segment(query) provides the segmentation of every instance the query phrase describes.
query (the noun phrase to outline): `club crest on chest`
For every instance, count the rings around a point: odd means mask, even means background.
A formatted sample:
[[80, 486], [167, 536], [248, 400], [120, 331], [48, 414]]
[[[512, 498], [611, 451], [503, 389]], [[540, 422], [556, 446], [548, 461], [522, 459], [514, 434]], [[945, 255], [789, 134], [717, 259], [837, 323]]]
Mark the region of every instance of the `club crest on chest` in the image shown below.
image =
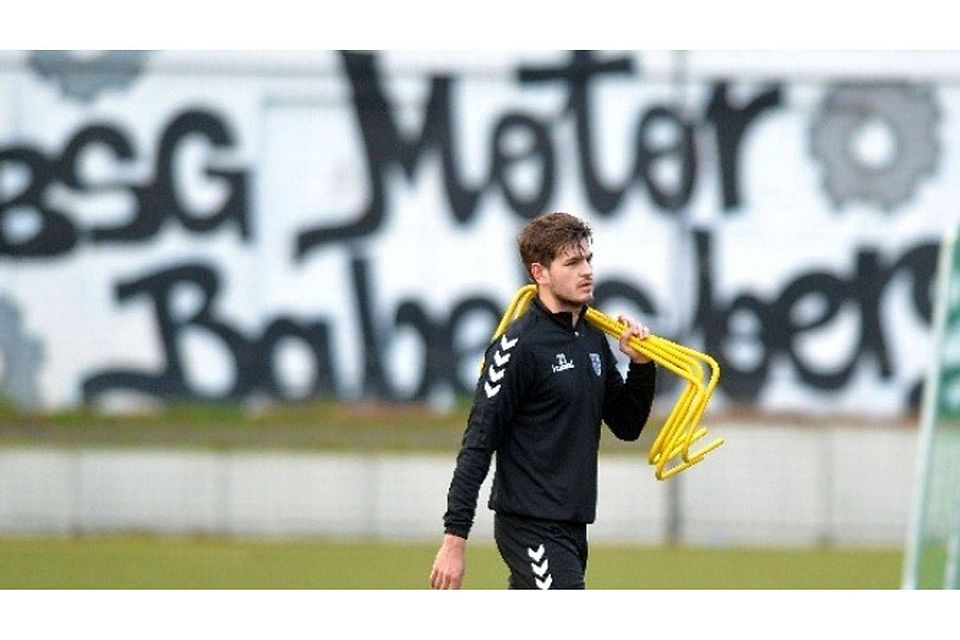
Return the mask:
[[602, 375], [602, 362], [599, 354], [595, 353], [589, 353], [590, 360], [593, 368], [594, 373], [599, 377]]

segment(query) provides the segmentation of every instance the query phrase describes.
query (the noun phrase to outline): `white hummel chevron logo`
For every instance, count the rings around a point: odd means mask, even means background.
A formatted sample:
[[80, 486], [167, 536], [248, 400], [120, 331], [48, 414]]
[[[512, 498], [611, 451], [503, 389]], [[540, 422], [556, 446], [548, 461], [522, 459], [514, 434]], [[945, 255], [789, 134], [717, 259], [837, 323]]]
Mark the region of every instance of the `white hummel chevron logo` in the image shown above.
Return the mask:
[[548, 573], [549, 569], [549, 565], [548, 560], [545, 556], [545, 549], [542, 543], [535, 552], [532, 548], [527, 548], [527, 554], [533, 561], [530, 566], [535, 575], [535, 583], [538, 589], [542, 590], [546, 590], [550, 588], [552, 584], [552, 575]]
[[527, 549], [528, 556], [535, 561], [539, 563], [545, 552], [545, 547], [541, 544], [536, 552], [531, 548]]
[[546, 574], [549, 568], [549, 563], [545, 558], [541, 566], [531, 562], [531, 566], [535, 574], [542, 577]]
[[509, 362], [511, 355], [507, 352], [517, 344], [519, 337], [509, 341], [504, 334], [501, 338], [500, 349], [493, 354], [493, 363], [488, 369], [487, 374], [490, 382], [484, 382], [484, 390], [488, 398], [492, 398], [499, 393], [501, 386], [499, 383], [503, 378], [505, 374], [505, 365]]

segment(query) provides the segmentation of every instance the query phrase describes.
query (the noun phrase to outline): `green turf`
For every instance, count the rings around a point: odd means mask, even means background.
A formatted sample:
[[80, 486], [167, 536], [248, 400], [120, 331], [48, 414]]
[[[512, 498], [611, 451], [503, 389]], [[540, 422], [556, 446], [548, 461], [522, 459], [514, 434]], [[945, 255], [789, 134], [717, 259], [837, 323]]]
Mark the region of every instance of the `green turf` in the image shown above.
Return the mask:
[[[203, 539], [108, 537], [72, 539], [44, 538], [0, 538], [0, 588], [156, 588], [229, 588], [404, 589], [425, 588], [436, 545], [428, 544], [337, 543], [327, 542], [274, 543]], [[462, 398], [450, 411], [437, 413], [420, 404], [383, 405], [322, 402], [254, 409], [225, 405], [174, 405], [143, 415], [107, 416], [84, 409], [50, 414], [26, 414], [0, 401], [0, 446], [169, 447], [229, 449], [278, 449], [340, 451], [441, 452], [456, 456], [470, 403]], [[749, 588], [890, 589], [899, 587], [901, 550], [770, 550], [625, 547], [594, 544], [591, 548], [588, 588], [725, 589]], [[499, 589], [506, 584], [504, 568], [494, 546], [475, 543], [469, 549], [466, 588]], [[663, 419], [654, 418], [636, 443], [622, 443], [604, 431], [602, 452], [645, 454]]]
[[[436, 548], [434, 544], [347, 542], [276, 542], [138, 537], [51, 538], [0, 538], [0, 588], [33, 589], [399, 589], [425, 589]], [[819, 550], [698, 549], [678, 547], [642, 547], [593, 544], [587, 578], [589, 589], [898, 589], [902, 554], [900, 550]], [[493, 545], [477, 542], [468, 549], [466, 589], [497, 589], [505, 587], [505, 569]]]

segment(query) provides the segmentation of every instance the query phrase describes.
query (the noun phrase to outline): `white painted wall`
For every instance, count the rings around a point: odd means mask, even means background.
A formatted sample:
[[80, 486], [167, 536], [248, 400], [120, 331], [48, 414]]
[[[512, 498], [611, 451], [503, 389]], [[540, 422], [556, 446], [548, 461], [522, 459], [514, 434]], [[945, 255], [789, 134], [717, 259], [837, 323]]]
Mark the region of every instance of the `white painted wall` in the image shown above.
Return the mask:
[[[0, 449], [0, 534], [44, 534], [138, 532], [278, 537], [313, 537], [439, 540], [454, 455], [392, 455], [19, 448]], [[819, 544], [901, 546], [905, 537], [914, 487], [916, 431], [908, 428], [818, 427], [749, 424], [716, 424], [710, 433], [724, 436], [728, 442], [700, 464], [665, 482], [657, 482], [644, 456], [600, 456], [598, 520], [590, 529], [591, 540], [657, 544], [669, 538], [671, 502], [677, 505], [678, 541], [694, 544], [796, 546]], [[481, 491], [473, 539], [492, 539], [492, 514], [486, 507], [490, 476]]]
[[[176, 334], [176, 347], [165, 353], [153, 299], [144, 292], [121, 300], [117, 288], [147, 276], [172, 277], [178, 267], [202, 263], [221, 286], [210, 302], [210, 316], [254, 344], [276, 318], [327, 326], [336, 395], [345, 400], [372, 393], [364, 349], [380, 353], [383, 378], [401, 400], [411, 396], [444, 332], [420, 334], [395, 322], [402, 304], [414, 301], [434, 324], [447, 322], [457, 302], [478, 296], [502, 307], [523, 281], [512, 240], [525, 219], [507, 200], [507, 191], [528, 198], [549, 181], [551, 194], [542, 209], [578, 212], [595, 228], [597, 282], [616, 280], [642, 291], [656, 308], [642, 318], [658, 333], [702, 347], [704, 328], [694, 326], [700, 282], [694, 234], [710, 236], [714, 322], [740, 295], [757, 299], [767, 311], [762, 322], [748, 312], [730, 318], [729, 340], [711, 346], [726, 371], [751, 368], [769, 347], [773, 355], [752, 396], [734, 398], [765, 410], [900, 417], [929, 360], [929, 324], [921, 312], [927, 281], [916, 282], [904, 271], [873, 292], [877, 273], [857, 274], [862, 255], [883, 274], [912, 250], [936, 242], [960, 217], [960, 95], [957, 51], [888, 52], [596, 51], [593, 62], [627, 63], [629, 70], [590, 77], [589, 147], [583, 155], [566, 82], [523, 82], [521, 71], [569, 66], [573, 54], [563, 51], [374, 51], [377, 76], [365, 89], [378, 88], [411, 155], [423, 126], [449, 122], [451, 167], [444, 168], [439, 144], [422, 151], [409, 175], [393, 154], [385, 163], [379, 217], [364, 217], [375, 196], [366, 152], [386, 135], [361, 125], [344, 55], [333, 51], [274, 52], [144, 51], [141, 68], [129, 78], [94, 71], [96, 92], [84, 95], [75, 66], [43, 67], [38, 52], [0, 52], [0, 149], [9, 154], [0, 173], [0, 306], [19, 315], [0, 324], [0, 391], [28, 404], [57, 409], [95, 401], [110, 407], [138, 407], [157, 400], [159, 387], [174, 380], [190, 398], [213, 400], [227, 396], [242, 371], [221, 336], [194, 324]], [[305, 394], [319, 366], [304, 343], [289, 339], [272, 353], [281, 387], [290, 395]], [[787, 310], [773, 303], [810, 274], [839, 285], [841, 307], [789, 341], [785, 327], [815, 320], [828, 300], [816, 289]], [[78, 232], [76, 244], [48, 255], [23, 247], [49, 220], [36, 202], [64, 217]], [[649, 176], [670, 191], [689, 160], [692, 184], [676, 211], [660, 203], [635, 169], [643, 150], [662, 154]], [[250, 233], [242, 238], [235, 220], [207, 230], [191, 230], [172, 213], [181, 206], [200, 222], [213, 216], [230, 196], [240, 194]], [[457, 348], [467, 345], [455, 375], [469, 388], [491, 319], [480, 316], [475, 327], [457, 326]], [[145, 190], [154, 194], [162, 224], [135, 238], [96, 240], [93, 229], [122, 229], [150, 208], [137, 199]], [[367, 220], [367, 230], [296, 256], [301, 232]], [[733, 155], [721, 161], [719, 131], [736, 129], [736, 111], [776, 89], [776, 104], [745, 120]], [[226, 131], [225, 143], [198, 132], [172, 140], [170, 125], [186, 112], [200, 113]], [[178, 279], [169, 309], [176, 320], [188, 324], [204, 298], [193, 284]], [[118, 385], [86, 398], [84, 384], [112, 371], [154, 378], [141, 392]], [[619, 202], [602, 212], [589, 192], [582, 158], [588, 158], [603, 185], [627, 188]], [[808, 368], [825, 375], [853, 364], [851, 376], [839, 382], [815, 384], [803, 379], [783, 345], [789, 344]], [[458, 221], [447, 184], [455, 172], [461, 187], [480, 193], [466, 221]], [[537, 129], [551, 152], [533, 152], [531, 128], [497, 139], [509, 115]], [[364, 319], [350, 264], [365, 263], [370, 307]], [[427, 122], [427, 104], [436, 86], [448, 86], [447, 112]], [[130, 147], [127, 155], [83, 136], [107, 129]], [[75, 166], [79, 185], [69, 184], [62, 159], [75, 144], [82, 149]], [[732, 169], [740, 200], [724, 204], [724, 169]], [[880, 334], [888, 370], [860, 343]], [[638, 138], [639, 123], [658, 108], [670, 116]], [[447, 371], [428, 395], [448, 399], [454, 374]], [[670, 151], [683, 125], [693, 133], [689, 152]], [[728, 400], [734, 376], [726, 375], [717, 394], [716, 407]], [[725, 86], [725, 120], [709, 108]], [[493, 160], [499, 147], [514, 158], [495, 173]], [[11, 355], [34, 343], [42, 350], [38, 359]], [[40, 196], [12, 205], [33, 180]], [[31, 175], [23, 151], [50, 172]], [[237, 392], [245, 401], [270, 391], [262, 388]], [[554, 161], [548, 180], [541, 178], [548, 154]], [[381, 344], [360, 331], [365, 319]], [[245, 180], [243, 189], [231, 187], [229, 176]], [[899, 186], [896, 198], [883, 195], [890, 184]], [[172, 181], [152, 192], [165, 172]]]

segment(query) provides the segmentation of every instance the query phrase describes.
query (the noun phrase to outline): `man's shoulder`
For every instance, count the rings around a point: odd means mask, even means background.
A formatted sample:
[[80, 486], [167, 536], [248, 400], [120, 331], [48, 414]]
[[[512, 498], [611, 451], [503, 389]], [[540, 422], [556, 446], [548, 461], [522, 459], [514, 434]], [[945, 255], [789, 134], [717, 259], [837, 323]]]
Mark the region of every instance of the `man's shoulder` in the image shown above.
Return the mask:
[[583, 319], [579, 328], [580, 332], [590, 336], [590, 339], [600, 348], [606, 351], [610, 351], [610, 345], [607, 334], [601, 329], [592, 324], [585, 319]]
[[492, 351], [519, 353], [529, 352], [532, 347], [542, 340], [544, 324], [538, 314], [529, 311], [510, 324], [502, 335], [488, 345], [487, 349], [488, 355]]
[[516, 336], [529, 334], [535, 330], [543, 318], [539, 310], [532, 308], [525, 313], [513, 322], [508, 328], [507, 333], [511, 333]]
[[[502, 335], [489, 346], [497, 346], [513, 350], [525, 350], [526, 344], [537, 339], [537, 327], [539, 323], [536, 315], [528, 312], [510, 324]], [[525, 347], [520, 347], [522, 342]]]

